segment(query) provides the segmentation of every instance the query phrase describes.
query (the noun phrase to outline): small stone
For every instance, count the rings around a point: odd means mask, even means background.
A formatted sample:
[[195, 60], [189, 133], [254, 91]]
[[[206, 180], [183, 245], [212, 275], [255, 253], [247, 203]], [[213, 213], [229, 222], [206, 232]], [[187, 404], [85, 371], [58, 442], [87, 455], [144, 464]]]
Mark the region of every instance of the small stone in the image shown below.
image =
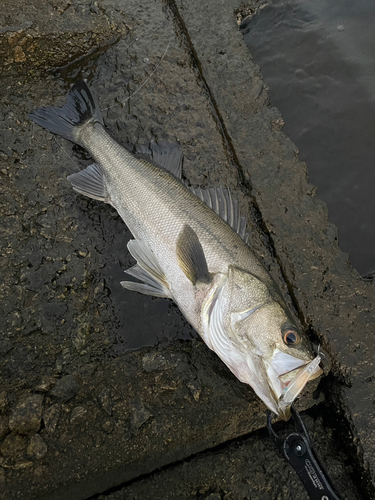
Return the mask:
[[47, 446], [40, 435], [36, 434], [31, 437], [31, 438], [26, 450], [28, 457], [32, 458], [37, 460], [42, 458], [46, 455], [47, 451]]
[[16, 63], [22, 62], [26, 62], [26, 56], [24, 52], [20, 46], [16, 46], [14, 52], [14, 59]]
[[151, 412], [145, 407], [141, 399], [137, 398], [137, 399], [133, 400], [133, 405], [131, 408], [132, 415], [131, 418], [131, 423], [132, 427], [137, 429], [141, 427], [149, 418], [153, 416]]
[[98, 397], [98, 398], [103, 409], [109, 416], [112, 414], [113, 402], [110, 395], [110, 391], [109, 388], [104, 388], [101, 392]]
[[12, 468], [16, 470], [19, 469], [24, 469], [29, 468], [33, 466], [33, 462], [31, 461], [21, 461], [23, 462], [18, 462], [13, 465]]
[[109, 419], [102, 423], [102, 427], [105, 432], [108, 433], [112, 432], [114, 428], [115, 424], [113, 420], [114, 419]]
[[48, 392], [56, 385], [57, 379], [56, 379], [52, 377], [43, 377], [35, 388], [36, 391], [41, 392]]
[[26, 37], [24, 37], [20, 39], [18, 43], [18, 45], [22, 46], [26, 44], [28, 40], [28, 38]]
[[60, 399], [64, 402], [66, 402], [73, 398], [76, 394], [80, 391], [81, 387], [75, 380], [72, 375], [67, 375], [60, 378], [57, 382], [55, 386], [50, 393], [51, 395], [56, 397]]
[[31, 432], [37, 432], [40, 427], [44, 395], [34, 394], [28, 396], [21, 400], [11, 412], [9, 422], [9, 428], [14, 431], [20, 434], [27, 434]]
[[[226, 494], [225, 495], [223, 499], [224, 500], [234, 500], [234, 496], [233, 496], [232, 492], [230, 492]], [[221, 496], [220, 497], [221, 499]]]
[[45, 411], [43, 415], [43, 420], [48, 434], [52, 434], [55, 431], [56, 427], [60, 414], [60, 405], [57, 404], [52, 406]]
[[190, 390], [192, 394], [195, 401], [198, 401], [202, 390], [202, 388], [198, 381], [196, 380], [189, 380], [186, 384], [187, 386]]
[[0, 440], [8, 434], [9, 430], [9, 420], [7, 416], [4, 416], [0, 415]]
[[9, 45], [13, 45], [21, 38], [21, 34], [19, 33], [11, 33], [9, 37], [8, 36], [8, 41]]
[[86, 408], [85, 408], [82, 406], [76, 406], [72, 411], [70, 417], [70, 423], [72, 423], [75, 421], [82, 419], [82, 418], [87, 412]]
[[282, 118], [278, 118], [278, 119], [271, 120], [271, 123], [274, 129], [279, 130], [281, 130], [285, 125], [285, 123], [283, 119]]
[[167, 360], [162, 354], [153, 352], [154, 353], [149, 353], [142, 357], [142, 364], [145, 371], [149, 373], [153, 371], [157, 371], [167, 369], [169, 364]]
[[26, 447], [27, 443], [27, 439], [24, 437], [15, 433], [12, 433], [6, 436], [1, 446], [0, 450], [3, 456], [7, 457], [13, 455], [22, 450]]

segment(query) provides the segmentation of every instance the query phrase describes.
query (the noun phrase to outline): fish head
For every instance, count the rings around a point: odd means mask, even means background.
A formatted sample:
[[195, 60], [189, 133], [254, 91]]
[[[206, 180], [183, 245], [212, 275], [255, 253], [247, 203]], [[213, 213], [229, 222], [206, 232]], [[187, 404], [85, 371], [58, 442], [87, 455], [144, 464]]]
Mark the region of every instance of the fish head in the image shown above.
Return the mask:
[[307, 382], [319, 376], [323, 372], [319, 366], [320, 356], [314, 356], [306, 338], [295, 323], [275, 285], [263, 281], [253, 274], [233, 266], [229, 266], [228, 273], [222, 280], [206, 309], [206, 318], [211, 346], [232, 371], [241, 381], [250, 384], [269, 409], [286, 421], [290, 416], [290, 409], [293, 402], [303, 389]]

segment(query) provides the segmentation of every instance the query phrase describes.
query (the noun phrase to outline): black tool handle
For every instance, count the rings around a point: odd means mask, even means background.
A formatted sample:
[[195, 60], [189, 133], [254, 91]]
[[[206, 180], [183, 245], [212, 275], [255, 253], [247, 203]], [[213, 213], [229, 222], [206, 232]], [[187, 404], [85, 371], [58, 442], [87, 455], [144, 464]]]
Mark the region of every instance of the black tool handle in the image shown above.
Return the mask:
[[307, 492], [311, 500], [341, 500], [331, 486], [328, 478], [324, 472], [313, 452], [307, 439], [302, 434], [296, 433], [292, 433], [283, 441], [283, 454], [295, 470], [303, 483]]

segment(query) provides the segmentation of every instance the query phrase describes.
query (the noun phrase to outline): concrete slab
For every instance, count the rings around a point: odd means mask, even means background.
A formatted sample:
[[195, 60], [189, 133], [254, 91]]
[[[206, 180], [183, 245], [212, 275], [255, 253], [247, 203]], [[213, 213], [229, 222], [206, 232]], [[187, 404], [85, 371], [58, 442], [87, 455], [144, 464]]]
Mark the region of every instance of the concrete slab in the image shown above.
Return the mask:
[[[176, 499], [189, 500], [200, 498], [208, 500], [222, 500], [251, 499], [268, 500], [272, 499], [285, 500], [295, 499], [308, 500], [309, 496], [295, 472], [276, 451], [268, 438], [267, 431], [263, 430], [253, 433], [245, 438], [234, 440], [211, 451], [207, 451], [138, 480], [104, 495], [99, 495], [96, 500], [139, 500], [143, 499], [172, 500]], [[347, 464], [347, 457], [343, 454], [332, 455], [332, 451], [335, 447], [335, 440], [332, 428], [326, 427], [319, 413], [319, 405], [311, 416], [304, 415], [304, 421], [317, 448], [319, 455], [338, 490], [346, 500], [356, 500], [362, 496], [352, 482], [353, 472]], [[293, 426], [288, 425], [285, 430], [293, 432]]]

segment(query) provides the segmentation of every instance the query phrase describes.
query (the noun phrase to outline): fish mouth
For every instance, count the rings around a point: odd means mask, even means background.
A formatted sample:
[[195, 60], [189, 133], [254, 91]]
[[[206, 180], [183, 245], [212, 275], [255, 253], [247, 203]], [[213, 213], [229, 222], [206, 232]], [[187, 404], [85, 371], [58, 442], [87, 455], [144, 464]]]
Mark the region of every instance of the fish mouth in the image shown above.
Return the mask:
[[277, 415], [284, 420], [288, 420], [290, 417], [291, 406], [309, 381], [318, 377], [324, 372], [320, 366], [321, 358], [319, 354], [313, 359], [309, 361], [303, 360], [277, 350], [267, 366], [267, 374], [271, 390], [274, 396]]

